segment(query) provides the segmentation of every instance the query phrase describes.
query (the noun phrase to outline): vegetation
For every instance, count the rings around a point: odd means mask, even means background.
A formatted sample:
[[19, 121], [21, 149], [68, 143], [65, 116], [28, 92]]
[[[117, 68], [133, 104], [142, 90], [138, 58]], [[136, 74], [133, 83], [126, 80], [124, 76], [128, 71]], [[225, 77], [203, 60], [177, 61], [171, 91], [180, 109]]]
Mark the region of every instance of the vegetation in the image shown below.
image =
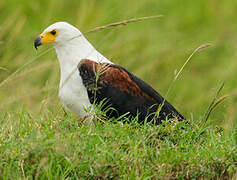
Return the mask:
[[73, 118], [69, 115], [65, 116], [57, 110], [51, 110], [42, 114], [38, 117], [33, 117], [23, 109], [20, 113], [16, 113], [13, 119], [10, 115], [4, 117], [6, 119], [1, 121], [0, 139], [3, 144], [1, 146], [1, 165], [0, 174], [7, 179], [12, 179], [21, 177], [25, 178], [56, 179], [67, 179], [65, 178], [78, 179], [82, 178], [89, 179], [134, 179], [138, 178], [143, 179], [189, 179], [205, 177], [206, 178], [220, 178], [225, 179], [233, 177], [236, 169], [237, 153], [235, 143], [232, 131], [225, 131], [218, 127], [214, 128], [197, 126], [192, 122], [191, 124], [181, 123], [164, 123], [160, 126], [155, 126], [147, 124], [141, 126], [135, 122], [131, 124], [116, 123], [107, 121], [103, 123], [96, 121], [95, 125], [81, 124], [79, 119]]
[[[236, 34], [237, 25], [236, 21], [237, 3], [232, 1], [223, 1], [219, 2], [208, 0], [190, 1], [186, 0], [182, 1], [175, 0], [171, 1], [160, 0], [140, 1], [131, 0], [126, 2], [109, 0], [97, 1], [78, 0], [66, 1], [61, 0], [17, 1], [0, 1], [0, 96], [0, 178], [5, 179], [39, 179], [145, 179], [237, 179], [237, 110], [237, 87]], [[95, 27], [132, 18], [154, 15], [163, 14], [162, 18], [141, 21], [86, 34], [87, 38], [94, 44], [96, 48], [117, 64], [121, 65], [146, 81], [162, 94], [181, 112], [186, 116], [187, 121], [179, 123], [175, 122], [168, 123], [164, 121], [162, 125], [154, 126], [150, 124], [140, 125], [136, 123], [136, 118], [132, 124], [122, 123], [113, 118], [102, 123], [98, 117], [95, 121], [95, 125], [89, 125], [81, 122], [82, 120], [73, 113], [64, 111], [57, 97], [57, 90], [59, 79], [59, 68], [56, 55], [50, 45], [41, 47], [36, 53], [33, 46], [33, 40], [45, 28], [56, 21], [67, 21], [76, 25], [83, 33]], [[172, 81], [190, 55], [196, 48], [205, 43], [211, 43], [212, 46], [194, 54], [176, 80]], [[224, 81], [224, 88], [219, 88]]]

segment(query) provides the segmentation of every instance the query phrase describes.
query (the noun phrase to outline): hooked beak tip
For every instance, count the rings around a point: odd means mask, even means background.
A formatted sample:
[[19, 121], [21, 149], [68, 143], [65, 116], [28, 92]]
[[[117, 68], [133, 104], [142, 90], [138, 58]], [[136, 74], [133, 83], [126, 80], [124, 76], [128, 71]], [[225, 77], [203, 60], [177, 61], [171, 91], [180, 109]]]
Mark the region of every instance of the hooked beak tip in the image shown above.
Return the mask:
[[34, 46], [37, 51], [38, 47], [38, 46], [42, 45], [42, 41], [40, 37], [37, 37], [34, 41]]

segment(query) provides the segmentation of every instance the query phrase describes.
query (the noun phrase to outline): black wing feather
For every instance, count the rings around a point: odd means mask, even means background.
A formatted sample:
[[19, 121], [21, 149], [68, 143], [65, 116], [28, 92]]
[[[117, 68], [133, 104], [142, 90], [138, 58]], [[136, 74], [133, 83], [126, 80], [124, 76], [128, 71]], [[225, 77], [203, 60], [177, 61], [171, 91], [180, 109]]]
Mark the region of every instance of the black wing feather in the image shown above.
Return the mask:
[[186, 119], [166, 100], [156, 91], [149, 85], [145, 82], [136, 76], [126, 70], [125, 68], [121, 67], [120, 68], [127, 72], [130, 77], [143, 91], [151, 97], [153, 97], [159, 104], [161, 103], [165, 104], [163, 106], [163, 108], [167, 110], [164, 111], [171, 111], [173, 115], [177, 117], [178, 119], [182, 120]]
[[106, 100], [106, 105], [111, 107], [117, 111], [108, 111], [108, 116], [113, 117], [118, 117], [126, 113], [134, 117], [138, 115], [139, 122], [143, 122], [147, 117], [147, 121], [150, 121], [154, 119], [155, 113], [160, 105], [163, 103], [162, 107], [159, 113], [159, 115], [156, 119], [156, 123], [160, 123], [162, 119], [163, 120], [167, 118], [173, 118], [175, 117], [182, 121], [184, 118], [178, 111], [157, 92], [150, 86], [142, 80], [126, 70], [126, 69], [116, 65], [106, 64], [108, 71], [101, 75], [96, 80], [96, 72], [98, 64], [93, 61], [85, 59], [81, 61], [81, 62], [78, 66], [79, 73], [82, 79], [82, 81], [87, 90], [89, 99], [92, 104], [95, 103], [97, 104], [102, 101]]

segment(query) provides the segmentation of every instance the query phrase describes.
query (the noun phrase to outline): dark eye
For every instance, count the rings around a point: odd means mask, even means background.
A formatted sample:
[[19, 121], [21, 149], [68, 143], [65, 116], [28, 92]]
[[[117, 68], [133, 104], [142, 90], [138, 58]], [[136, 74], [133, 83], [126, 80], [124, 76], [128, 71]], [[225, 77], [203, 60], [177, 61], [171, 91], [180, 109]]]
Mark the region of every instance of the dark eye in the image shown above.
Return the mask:
[[53, 35], [57, 34], [56, 33], [56, 30], [52, 30], [50, 33]]

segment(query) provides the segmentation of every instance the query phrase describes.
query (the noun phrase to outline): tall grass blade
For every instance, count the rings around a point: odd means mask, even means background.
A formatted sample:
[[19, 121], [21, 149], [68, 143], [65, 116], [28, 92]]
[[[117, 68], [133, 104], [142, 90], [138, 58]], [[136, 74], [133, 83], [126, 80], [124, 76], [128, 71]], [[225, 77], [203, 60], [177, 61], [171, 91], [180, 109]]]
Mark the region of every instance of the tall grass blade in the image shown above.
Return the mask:
[[178, 72], [175, 76], [171, 83], [170, 84], [166, 93], [164, 97], [163, 103], [158, 106], [156, 113], [156, 117], [160, 116], [159, 115], [159, 111], [160, 112], [164, 104], [165, 100], [167, 97], [171, 89], [178, 78], [182, 72], [185, 67], [194, 55], [195, 54], [200, 51], [212, 45], [210, 43], [206, 43], [199, 46], [199, 47], [194, 50], [184, 63]]
[[28, 61], [17, 69], [17, 70], [10, 75], [0, 83], [0, 88], [4, 85], [10, 80], [18, 73], [26, 67], [33, 63], [34, 62], [40, 57], [46, 54], [53, 49], [53, 48], [54, 47], [50, 48], [40, 54], [29, 61]]
[[[120, 26], [121, 25], [127, 25], [129, 23], [141, 21], [149, 19], [159, 18], [163, 16], [161, 15], [155, 15], [153, 16], [149, 16], [138, 18], [134, 18], [117, 22], [102, 26], [97, 27], [87, 31], [87, 32], [83, 33], [85, 34], [90, 33], [98, 31], [112, 27]], [[40, 54], [27, 62], [20, 67], [14, 72], [5, 79], [0, 83], [0, 88], [4, 85], [19, 72], [34, 62], [40, 57], [50, 52], [53, 48], [54, 47], [50, 48]], [[78, 37], [78, 36], [71, 38], [70, 40], [71, 40]]]
[[218, 89], [213, 98], [211, 103], [208, 108], [204, 116], [203, 123], [204, 121], [204, 125], [206, 123], [210, 116], [212, 111], [214, 110], [216, 106], [222, 102], [228, 97], [230, 96], [228, 95], [224, 95], [218, 98], [218, 97], [224, 86], [225, 82], [224, 81]]
[[150, 19], [159, 18], [163, 17], [163, 15], [155, 15], [153, 16], [147, 16], [138, 18], [134, 18], [126, 20], [125, 20], [118, 22], [113, 23], [102, 26], [97, 27], [90, 30], [84, 33], [90, 33], [98, 31], [109, 28], [123, 25], [127, 25], [127, 24], [135, 22], [142, 21]]
[[184, 63], [178, 72], [175, 76], [168, 88], [167, 93], [166, 92], [165, 97], [167, 97], [176, 80], [177, 80], [180, 75], [185, 67], [194, 55], [198, 52], [206, 48], [211, 46], [213, 44], [207, 43], [200, 45], [199, 47], [194, 50]]

